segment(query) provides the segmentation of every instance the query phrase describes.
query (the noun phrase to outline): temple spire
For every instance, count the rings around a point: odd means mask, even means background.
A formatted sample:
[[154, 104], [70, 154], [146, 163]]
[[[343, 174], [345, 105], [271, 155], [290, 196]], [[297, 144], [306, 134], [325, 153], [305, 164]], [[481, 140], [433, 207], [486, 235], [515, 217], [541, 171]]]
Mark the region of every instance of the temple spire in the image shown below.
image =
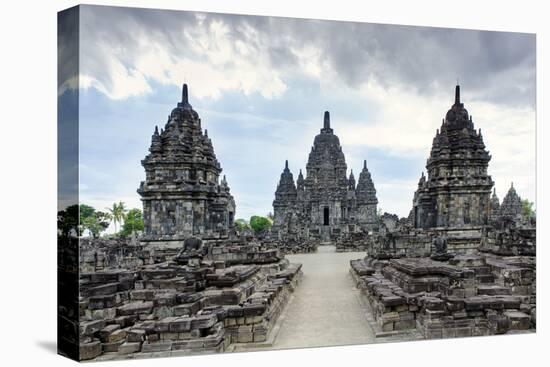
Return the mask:
[[457, 84], [455, 88], [455, 103], [456, 105], [460, 104], [460, 87], [457, 82]]
[[363, 169], [367, 169], [366, 159], [365, 161], [364, 159], [364, 164]]
[[324, 114], [324, 129], [330, 129], [330, 115], [329, 111], [325, 111]]
[[285, 169], [288, 170], [288, 160], [285, 160]]
[[182, 103], [188, 103], [188, 88], [187, 84], [183, 84], [182, 93]]

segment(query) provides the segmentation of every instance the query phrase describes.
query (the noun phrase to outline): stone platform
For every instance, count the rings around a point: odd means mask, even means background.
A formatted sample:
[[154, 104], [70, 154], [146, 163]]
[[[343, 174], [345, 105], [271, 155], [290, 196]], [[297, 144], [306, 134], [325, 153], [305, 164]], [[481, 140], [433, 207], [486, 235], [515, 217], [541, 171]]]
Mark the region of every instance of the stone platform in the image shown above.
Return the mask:
[[89, 271], [80, 273], [80, 343], [82, 360], [105, 360], [210, 353], [226, 351], [232, 343], [248, 343], [265, 341], [301, 277], [301, 264], [292, 264], [275, 250], [253, 245], [242, 245], [234, 244], [206, 246], [204, 251], [193, 251], [168, 258], [166, 254], [160, 257], [144, 248], [137, 247], [126, 256], [134, 261], [125, 261], [127, 268], [114, 268], [115, 262], [102, 261], [100, 270], [90, 271], [97, 268], [97, 253], [103, 253], [107, 259], [112, 256], [108, 248], [104, 248], [101, 242], [93, 256], [91, 243], [87, 253], [80, 254], [82, 259], [95, 259], [93, 265], [89, 262], [80, 262]]
[[379, 335], [417, 330], [427, 339], [438, 338], [491, 335], [522, 331], [534, 331], [536, 326], [535, 315], [535, 280], [534, 257], [502, 257], [495, 255], [459, 255], [447, 262], [435, 261], [429, 258], [406, 258], [383, 260], [367, 258], [350, 261], [350, 272], [373, 314], [375, 332]]

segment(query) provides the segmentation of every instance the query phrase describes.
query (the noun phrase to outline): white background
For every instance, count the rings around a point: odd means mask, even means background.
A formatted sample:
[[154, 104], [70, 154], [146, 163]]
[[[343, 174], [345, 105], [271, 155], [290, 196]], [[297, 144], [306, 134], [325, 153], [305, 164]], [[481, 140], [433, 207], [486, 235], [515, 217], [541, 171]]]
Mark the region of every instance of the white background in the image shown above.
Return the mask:
[[[4, 3], [0, 14], [0, 194], [0, 365], [7, 366], [18, 364], [31, 365], [67, 365], [75, 363], [55, 354], [56, 322], [56, 65], [56, 12], [78, 3], [71, 1], [12, 1]], [[547, 129], [543, 127], [544, 109], [548, 107], [548, 97], [543, 105], [544, 90], [549, 84], [547, 68], [550, 33], [547, 25], [549, 10], [544, 8], [544, 1], [441, 1], [378, 1], [371, 3], [340, 0], [325, 3], [293, 0], [251, 1], [240, 0], [224, 1], [93, 1], [94, 4], [134, 6], [247, 14], [272, 15], [385, 23], [530, 32], [537, 34], [537, 177], [538, 241], [537, 293], [538, 299], [537, 334], [512, 336], [458, 339], [283, 351], [246, 353], [134, 361], [112, 362], [112, 366], [201, 365], [247, 366], [346, 365], [431, 365], [444, 366], [486, 365], [505, 366], [547, 363], [549, 345], [548, 320], [542, 310], [548, 307], [548, 272], [543, 264], [549, 264], [545, 241], [548, 237], [548, 194], [543, 194], [545, 153], [543, 141], [548, 141]]]

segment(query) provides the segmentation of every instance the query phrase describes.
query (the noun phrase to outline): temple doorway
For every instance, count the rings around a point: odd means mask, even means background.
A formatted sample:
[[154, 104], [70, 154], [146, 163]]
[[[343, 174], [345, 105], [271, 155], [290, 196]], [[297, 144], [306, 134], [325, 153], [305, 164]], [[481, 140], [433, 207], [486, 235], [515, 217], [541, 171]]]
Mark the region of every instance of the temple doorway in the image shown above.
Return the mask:
[[330, 225], [329, 224], [329, 209], [328, 207], [324, 207], [324, 217], [323, 224], [326, 226]]

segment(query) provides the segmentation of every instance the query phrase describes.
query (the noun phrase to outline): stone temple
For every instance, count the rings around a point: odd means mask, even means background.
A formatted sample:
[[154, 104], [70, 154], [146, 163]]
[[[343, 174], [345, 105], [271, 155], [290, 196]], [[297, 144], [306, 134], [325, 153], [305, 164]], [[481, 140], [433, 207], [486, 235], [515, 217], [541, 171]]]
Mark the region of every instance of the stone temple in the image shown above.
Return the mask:
[[377, 225], [377, 200], [376, 191], [365, 161], [357, 183], [352, 172], [347, 177], [347, 167], [344, 154], [338, 137], [330, 126], [330, 115], [327, 110], [324, 115], [324, 124], [319, 134], [315, 137], [306, 168], [306, 178], [300, 170], [295, 183], [287, 161], [275, 193], [274, 208], [274, 219], [272, 233], [275, 238], [281, 239], [289, 237], [303, 239], [315, 238], [325, 241], [336, 239], [345, 234], [363, 231], [372, 231]]
[[146, 178], [137, 190], [143, 203], [144, 227], [144, 235], [142, 241], [162, 246], [172, 244], [176, 245], [192, 235], [201, 238], [217, 238], [226, 236], [233, 226], [235, 210], [235, 204], [225, 177], [220, 180], [222, 169], [217, 159], [207, 130], [202, 131], [200, 115], [189, 105], [187, 84], [183, 84], [182, 99], [172, 111], [164, 128], [160, 131], [155, 127], [148, 155], [141, 161], [146, 173]]
[[518, 195], [512, 183], [508, 192], [504, 198], [502, 204], [500, 208], [501, 215], [510, 219], [515, 219], [522, 216], [522, 203], [521, 199]]
[[485, 147], [481, 131], [476, 131], [471, 117], [460, 100], [460, 86], [456, 85], [455, 101], [443, 120], [441, 128], [437, 130], [426, 166], [427, 172], [426, 178], [423, 172], [419, 181], [418, 188], [414, 196], [413, 213], [414, 227], [426, 229], [440, 227], [462, 228], [467, 227], [479, 227], [488, 224], [491, 208], [491, 190], [494, 184], [487, 170], [491, 157]]
[[149, 153], [142, 162], [147, 177], [138, 190], [143, 202], [145, 231], [142, 237], [82, 238], [76, 253], [65, 250], [61, 260], [79, 258], [79, 281], [77, 311], [63, 312], [63, 318], [76, 313], [79, 322], [74, 324], [63, 323], [60, 332], [70, 335], [75, 329], [79, 338], [67, 341], [77, 344], [75, 359], [99, 361], [128, 358], [162, 357], [235, 351], [237, 347], [266, 343], [302, 276], [301, 263], [291, 263], [279, 249], [250, 236], [236, 233], [233, 228], [235, 205], [225, 178], [220, 179], [221, 169], [206, 131], [202, 132], [201, 120], [188, 101], [188, 89], [184, 84], [181, 101], [170, 115], [164, 129], [155, 128]]
[[[430, 339], [531, 332], [536, 328], [536, 216], [523, 208], [521, 200], [512, 185], [501, 204], [493, 188], [494, 183], [487, 172], [491, 157], [485, 147], [481, 133], [476, 131], [471, 117], [460, 100], [460, 87], [456, 86], [454, 103], [436, 134], [427, 163], [427, 177], [422, 173], [413, 202], [413, 208], [408, 218], [398, 219], [396, 215], [381, 215], [380, 231], [365, 242], [367, 257], [350, 261], [351, 273], [362, 295], [371, 317], [370, 326], [377, 336], [401, 335], [409, 340], [416, 333], [420, 339]], [[342, 245], [356, 249], [357, 245], [349, 242]]]
[[[347, 167], [340, 143], [330, 126], [330, 114], [325, 112], [324, 125], [314, 142], [304, 174], [300, 171], [295, 182], [287, 161], [275, 193], [272, 236], [232, 228], [235, 205], [209, 139], [198, 116], [189, 103], [185, 84], [181, 100], [160, 132], [155, 128], [149, 154], [142, 162], [147, 177], [138, 190], [143, 202], [145, 231], [142, 237], [88, 238], [61, 239], [60, 270], [74, 271], [74, 257], [79, 258], [78, 302], [61, 310], [61, 334], [78, 336], [65, 342], [77, 344], [77, 360], [108, 360], [126, 358], [161, 357], [222, 352], [388, 341], [463, 337], [534, 332], [536, 328], [536, 216], [525, 209], [513, 185], [501, 203], [493, 190], [493, 182], [487, 172], [490, 156], [463, 105], [457, 85], [455, 102], [435, 137], [427, 164], [428, 174], [421, 177], [409, 219], [389, 213], [377, 215], [377, 195], [366, 161], [356, 183], [353, 173], [347, 174]], [[302, 283], [302, 262], [307, 278]], [[59, 232], [60, 237], [75, 231]], [[70, 323], [76, 314], [78, 323]]]

